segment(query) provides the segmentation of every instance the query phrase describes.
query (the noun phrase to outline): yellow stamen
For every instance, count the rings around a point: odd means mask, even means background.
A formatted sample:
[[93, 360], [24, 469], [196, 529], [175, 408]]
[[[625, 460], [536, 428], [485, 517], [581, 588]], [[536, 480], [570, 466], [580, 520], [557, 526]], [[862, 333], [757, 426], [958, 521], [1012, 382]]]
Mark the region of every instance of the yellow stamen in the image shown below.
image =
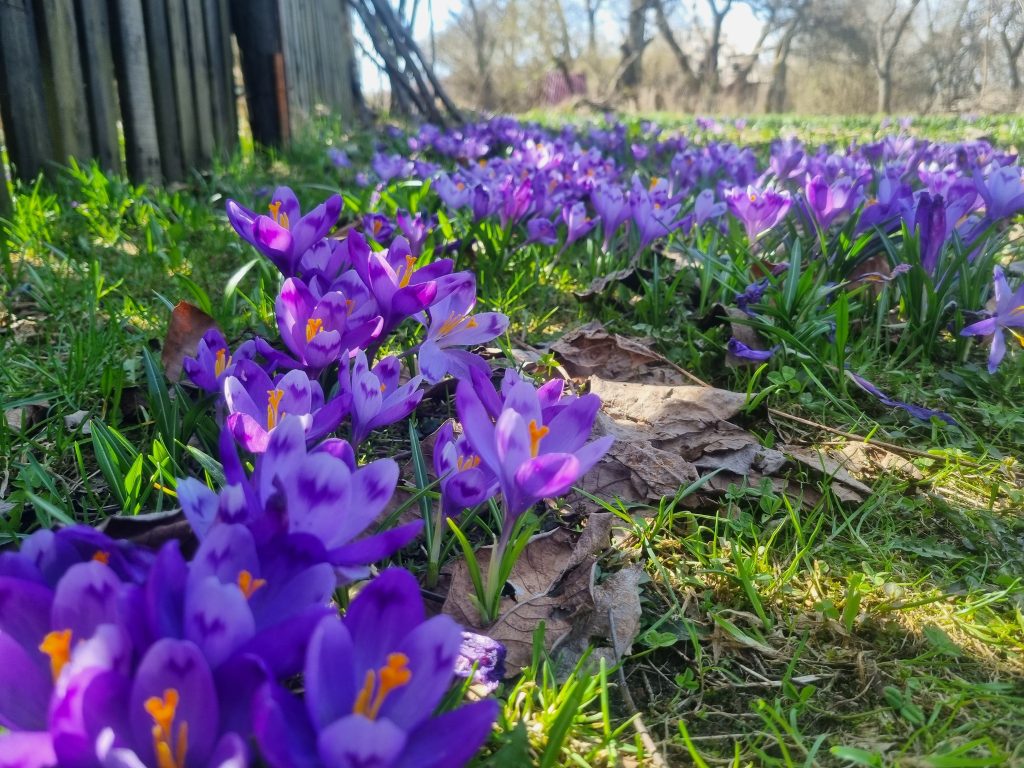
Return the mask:
[[379, 234], [382, 228], [382, 221], [379, 219], [375, 219], [372, 226], [373, 231], [374, 235]]
[[658, 177], [653, 177], [650, 182], [649, 189], [649, 190], [653, 190], [660, 182], [660, 178]]
[[453, 310], [449, 316], [439, 328], [439, 335], [443, 336], [448, 334], [465, 324], [465, 328], [470, 329], [478, 326], [477, 320], [467, 315], [461, 314], [456, 314]]
[[286, 229], [289, 229], [289, 220], [287, 214], [281, 211], [281, 201], [276, 201], [269, 204], [268, 208], [272, 219], [280, 226]]
[[108, 566], [110, 558], [110, 553], [102, 550], [97, 550], [93, 555], [91, 560], [99, 562]]
[[757, 195], [752, 193], [750, 195], [749, 193], [749, 198], [750, 202], [756, 202], [757, 200]]
[[244, 596], [248, 601], [261, 588], [267, 584], [266, 580], [261, 578], [254, 578], [249, 570], [243, 569], [239, 574], [237, 578], [237, 583]]
[[379, 388], [381, 393], [385, 392], [386, 388], [386, 383], [381, 383]]
[[457, 463], [458, 471], [464, 471], [475, 468], [481, 463], [480, 457], [475, 455], [467, 457], [458, 456]]
[[1023, 349], [1024, 347], [1024, 334], [1008, 327], [1007, 329], [1010, 333], [1020, 344]]
[[227, 354], [227, 350], [223, 348], [216, 351], [214, 371], [216, 377], [221, 376], [231, 362], [231, 356]]
[[402, 288], [408, 286], [412, 276], [417, 259], [417, 257], [412, 255], [405, 256], [406, 264], [399, 282], [399, 287]]
[[347, 316], [351, 314], [354, 308], [355, 304], [354, 300], [350, 299], [346, 299], [345, 302], [346, 312]]
[[1010, 316], [1018, 316], [1024, 314], [1024, 305], [1021, 305], [1014, 308], [1009, 312]]
[[456, 183], [456, 189], [459, 191], [465, 190], [466, 184], [460, 181]]
[[267, 422], [267, 430], [274, 429], [285, 414], [280, 411], [280, 403], [284, 393], [283, 389], [276, 389], [268, 391]]
[[323, 320], [319, 318], [311, 318], [307, 320], [306, 329], [306, 339], [307, 343], [312, 341], [315, 336], [323, 329]]
[[143, 705], [145, 710], [153, 720], [154, 724], [152, 731], [154, 750], [157, 760], [157, 768], [185, 768], [188, 745], [187, 722], [179, 723], [175, 739], [172, 733], [177, 708], [179, 701], [179, 692], [175, 689], [165, 689], [163, 697], [155, 696], [148, 698]]
[[53, 679], [56, 681], [62, 670], [69, 660], [70, 656], [72, 634], [71, 629], [50, 631], [44, 638], [42, 642], [38, 647], [40, 651], [49, 657]]
[[542, 426], [538, 427], [536, 420], [531, 420], [529, 427], [530, 440], [531, 444], [530, 452], [532, 457], [537, 457], [539, 452], [540, 443], [543, 438], [549, 434], [550, 430], [549, 426]]
[[376, 671], [368, 670], [364, 679], [364, 684], [358, 695], [352, 713], [362, 715], [372, 720], [376, 719], [383, 704], [390, 692], [406, 685], [411, 681], [412, 674], [408, 667], [409, 659], [404, 653], [390, 653], [387, 658], [387, 665]]

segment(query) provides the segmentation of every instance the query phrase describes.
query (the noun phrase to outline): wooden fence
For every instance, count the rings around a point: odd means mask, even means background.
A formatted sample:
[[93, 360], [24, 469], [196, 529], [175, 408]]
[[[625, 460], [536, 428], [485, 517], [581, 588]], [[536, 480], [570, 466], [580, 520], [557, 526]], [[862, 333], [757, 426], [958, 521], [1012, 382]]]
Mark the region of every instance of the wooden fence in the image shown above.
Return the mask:
[[215, 158], [229, 155], [238, 144], [238, 94], [245, 92], [249, 127], [256, 142], [278, 145], [321, 108], [347, 116], [353, 112], [353, 43], [346, 0], [0, 0], [0, 119], [13, 175], [26, 181], [69, 158], [96, 159], [108, 170], [123, 171], [134, 181], [183, 180], [191, 171], [208, 169]]

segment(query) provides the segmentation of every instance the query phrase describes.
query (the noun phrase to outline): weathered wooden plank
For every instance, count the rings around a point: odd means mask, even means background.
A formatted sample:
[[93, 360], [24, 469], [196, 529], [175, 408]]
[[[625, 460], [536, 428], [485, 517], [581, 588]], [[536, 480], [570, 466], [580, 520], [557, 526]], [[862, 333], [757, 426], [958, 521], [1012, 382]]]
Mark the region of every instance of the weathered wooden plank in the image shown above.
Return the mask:
[[173, 66], [165, 0], [143, 0], [143, 6], [156, 125], [159, 143], [162, 174], [167, 181], [183, 180], [185, 169], [182, 157], [182, 145], [178, 121], [176, 100], [173, 85]]
[[[6, 177], [4, 169], [2, 164], [0, 164], [0, 217], [9, 218], [13, 208]], [[6, 238], [0, 238], [0, 253], [2, 253], [6, 247]]]
[[222, 39], [222, 57], [221, 66], [225, 72], [224, 97], [227, 107], [226, 143], [224, 149], [228, 155], [237, 148], [239, 127], [238, 120], [238, 104], [236, 96], [235, 67], [235, 56], [232, 42], [229, 0], [217, 0], [217, 7], [220, 31]]
[[44, 168], [45, 164], [55, 159], [53, 141], [47, 126], [47, 113], [43, 85], [43, 73], [38, 47], [32, 8], [29, 0], [4, 0], [0, 5], [0, 109], [10, 160], [18, 177], [28, 180], [33, 178]]
[[193, 94], [193, 77], [189, 52], [188, 27], [184, 0], [165, 0], [173, 75], [172, 84], [176, 107], [175, 114], [177, 119], [181, 146], [182, 164], [187, 172], [197, 167], [199, 158], [197, 124]]
[[37, 0], [35, 8], [40, 22], [40, 37], [44, 66], [46, 88], [57, 156], [62, 162], [71, 157], [86, 161], [93, 156], [93, 145], [89, 121], [81, 118], [87, 113], [86, 94], [73, 0]]
[[224, 148], [227, 144], [228, 116], [230, 101], [226, 99], [227, 87], [227, 80], [230, 74], [223, 66], [223, 48], [226, 41], [222, 35], [220, 25], [219, 0], [201, 0], [203, 8], [206, 50], [209, 62], [213, 137], [215, 150], [222, 156]]
[[186, 0], [185, 4], [188, 26], [190, 58], [193, 77], [193, 89], [198, 141], [198, 162], [205, 170], [212, 161], [214, 149], [213, 114], [211, 98], [211, 76], [209, 58], [207, 54], [204, 18], [202, 0]]
[[[231, 22], [239, 48], [246, 98], [248, 118], [253, 137], [257, 143], [268, 146], [281, 145], [283, 138], [283, 129], [278, 108], [278, 67], [276, 63], [281, 48], [277, 0], [230, 0]], [[279, 70], [283, 78], [283, 65]]]
[[135, 181], [158, 181], [161, 176], [160, 149], [155, 115], [142, 6], [142, 0], [114, 0], [117, 11], [117, 29], [115, 57], [125, 139], [125, 151], [128, 174]]
[[95, 156], [104, 169], [119, 172], [122, 167], [121, 152], [118, 137], [117, 124], [119, 119], [111, 42], [111, 30], [106, 3], [93, 0], [76, 0], [77, 19], [80, 36], [88, 112], [88, 118]]

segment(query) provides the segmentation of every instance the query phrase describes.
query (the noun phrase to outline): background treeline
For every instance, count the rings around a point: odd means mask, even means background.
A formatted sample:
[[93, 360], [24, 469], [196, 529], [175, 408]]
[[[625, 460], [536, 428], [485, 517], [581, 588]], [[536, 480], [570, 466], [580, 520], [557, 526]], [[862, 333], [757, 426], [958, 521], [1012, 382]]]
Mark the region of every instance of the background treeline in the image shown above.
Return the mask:
[[1024, 67], [1024, 1], [1014, 0], [467, 0], [447, 19], [435, 19], [428, 46], [449, 91], [459, 103], [482, 110], [522, 110], [561, 102], [587, 106], [723, 113], [784, 112], [843, 114], [871, 112], [958, 113], [1015, 111], [1022, 104]]

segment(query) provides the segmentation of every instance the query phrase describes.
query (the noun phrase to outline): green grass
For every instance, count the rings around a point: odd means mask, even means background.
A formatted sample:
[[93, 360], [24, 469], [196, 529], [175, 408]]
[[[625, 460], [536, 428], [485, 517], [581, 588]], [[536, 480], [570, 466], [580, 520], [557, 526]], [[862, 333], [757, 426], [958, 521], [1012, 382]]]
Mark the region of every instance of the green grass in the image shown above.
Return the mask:
[[[690, 511], [678, 500], [650, 510], [606, 500], [627, 534], [614, 558], [638, 560], [647, 572], [642, 633], [620, 670], [583, 664], [563, 679], [539, 650], [523, 678], [502, 688], [502, 729], [480, 764], [501, 766], [710, 765], [895, 765], [944, 767], [1024, 764], [1024, 472], [1021, 468], [1020, 351], [995, 378], [984, 373], [979, 351], [944, 338], [933, 355], [922, 354], [926, 330], [902, 345], [867, 292], [849, 294], [847, 310], [829, 304], [829, 314], [854, 317], [847, 360], [830, 357], [821, 341], [821, 286], [835, 277], [816, 264], [789, 273], [777, 304], [765, 305], [760, 331], [786, 343], [787, 353], [767, 369], [727, 369], [722, 363], [727, 329], [698, 323], [711, 306], [749, 283], [743, 254], [735, 254], [735, 272], [715, 271], [699, 296], [693, 270], [668, 283], [650, 279], [637, 293], [621, 288], [593, 303], [578, 303], [570, 294], [622, 264], [585, 242], [556, 264], [542, 248], [501, 249], [502, 232], [475, 230], [483, 246], [468, 265], [478, 272], [482, 305], [509, 313], [515, 338], [540, 343], [595, 317], [623, 334], [652, 336], [659, 351], [707, 382], [760, 396], [743, 423], [767, 441], [781, 428], [799, 442], [837, 447], [846, 441], [830, 428], [903, 445], [915, 476], [877, 470], [872, 495], [860, 505], [843, 504], [820, 482], [820, 502], [804, 507], [767, 488], [735, 487], [715, 510]], [[150, 367], [165, 331], [170, 305], [183, 298], [208, 310], [231, 338], [268, 330], [276, 275], [253, 255], [232, 232], [222, 213], [225, 197], [256, 202], [260, 189], [290, 183], [308, 201], [344, 183], [351, 217], [369, 196], [325, 163], [326, 126], [284, 155], [242, 157], [175, 190], [135, 186], [87, 167], [64, 170], [52, 181], [14, 189], [15, 210], [0, 245], [0, 403], [12, 426], [0, 427], [0, 545], [39, 526], [173, 506], [173, 477], [181, 470], [200, 471], [186, 439], [212, 452], [210, 424], [177, 426], [192, 407], [186, 397], [171, 404]], [[914, 421], [846, 385], [845, 362], [897, 398], [948, 410], [962, 426], [956, 430]], [[870, 136], [867, 121], [753, 120], [740, 137], [758, 143], [791, 125], [813, 139]], [[1009, 118], [975, 125], [1005, 145], [1020, 141], [1021, 120]], [[914, 129], [935, 137], [958, 137], [962, 124], [921, 121]], [[397, 185], [381, 203], [383, 210], [405, 203], [418, 189]], [[819, 424], [821, 429], [770, 417], [769, 406]], [[1021, 259], [1020, 244], [1003, 244], [993, 258]], [[370, 145], [369, 135], [345, 139], [356, 155]], [[119, 457], [106, 467], [97, 456]]]

